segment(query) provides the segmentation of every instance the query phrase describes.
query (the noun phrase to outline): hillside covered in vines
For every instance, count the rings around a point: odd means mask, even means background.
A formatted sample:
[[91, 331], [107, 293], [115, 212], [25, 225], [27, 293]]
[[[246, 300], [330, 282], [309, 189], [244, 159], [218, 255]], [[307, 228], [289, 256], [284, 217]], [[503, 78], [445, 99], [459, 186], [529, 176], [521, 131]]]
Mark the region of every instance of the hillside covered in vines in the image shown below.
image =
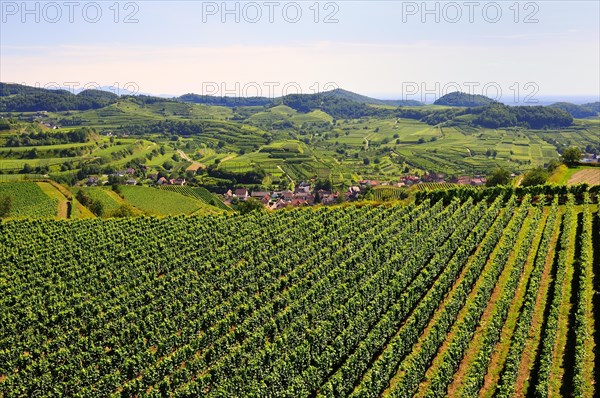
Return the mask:
[[371, 205], [304, 209], [271, 213], [190, 217], [7, 221], [0, 224], [0, 397], [62, 396], [91, 397], [123, 396], [224, 397], [374, 397], [593, 396], [598, 372], [596, 349], [598, 304], [593, 291], [598, 288], [600, 225], [597, 206], [586, 191], [576, 198], [572, 193], [534, 200], [530, 195], [444, 201], [422, 198], [419, 204], [386, 206]]

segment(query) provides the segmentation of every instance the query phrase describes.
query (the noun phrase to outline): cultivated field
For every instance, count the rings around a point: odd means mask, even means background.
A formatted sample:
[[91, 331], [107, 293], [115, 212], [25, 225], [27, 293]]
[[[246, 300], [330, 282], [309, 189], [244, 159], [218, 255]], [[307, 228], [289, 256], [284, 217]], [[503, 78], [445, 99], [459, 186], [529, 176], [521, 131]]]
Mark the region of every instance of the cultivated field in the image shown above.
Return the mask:
[[108, 396], [243, 397], [352, 397], [593, 396], [599, 368], [597, 355], [599, 307], [593, 291], [598, 289], [600, 222], [597, 204], [577, 204], [571, 196], [561, 198], [567, 204], [533, 204], [528, 196], [484, 202], [452, 201], [446, 206], [426, 200], [421, 205], [324, 207], [230, 217], [221, 216], [2, 222], [0, 238], [0, 309], [0, 397], [51, 396], [104, 397]]
[[578, 171], [572, 175], [568, 181], [568, 185], [575, 185], [579, 184], [586, 183], [590, 185], [600, 185], [600, 168], [596, 167], [597, 168], [590, 168]]

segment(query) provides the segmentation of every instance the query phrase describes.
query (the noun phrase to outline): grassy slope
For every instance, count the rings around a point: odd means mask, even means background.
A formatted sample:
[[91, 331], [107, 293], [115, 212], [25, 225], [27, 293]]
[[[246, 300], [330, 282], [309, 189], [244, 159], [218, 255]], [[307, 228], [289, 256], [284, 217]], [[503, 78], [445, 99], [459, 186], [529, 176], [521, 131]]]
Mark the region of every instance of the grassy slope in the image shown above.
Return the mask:
[[36, 183], [47, 196], [57, 201], [58, 205], [58, 209], [57, 216], [59, 218], [68, 218], [68, 207], [67, 203], [68, 201], [64, 194], [51, 184], [47, 182], [38, 182]]
[[81, 203], [74, 199], [72, 203], [73, 203], [71, 218], [83, 219], [86, 218], [95, 218], [96, 216], [86, 207], [81, 204]]

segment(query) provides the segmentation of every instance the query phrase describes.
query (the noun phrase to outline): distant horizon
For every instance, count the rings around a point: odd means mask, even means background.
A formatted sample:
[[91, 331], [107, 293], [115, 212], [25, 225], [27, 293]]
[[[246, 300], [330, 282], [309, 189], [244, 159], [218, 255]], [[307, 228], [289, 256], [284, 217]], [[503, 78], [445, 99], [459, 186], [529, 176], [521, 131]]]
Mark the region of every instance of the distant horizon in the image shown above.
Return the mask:
[[[511, 101], [509, 95], [507, 100], [504, 96], [496, 99], [497, 101], [506, 105], [523, 105], [527, 106], [544, 105], [549, 105], [558, 102], [568, 102], [578, 105], [600, 101], [600, 94], [570, 94], [566, 95], [556, 94], [537, 94], [531, 98], [538, 102], [519, 102]], [[111, 86], [92, 87], [92, 88], [121, 95], [145, 95], [168, 99], [177, 98], [187, 94], [204, 95], [217, 98], [227, 97], [232, 98], [251, 98], [257, 96], [227, 95], [218, 95], [203, 94], [192, 90], [179, 94], [172, 94], [145, 92], [131, 92], [118, 87], [118, 90], [124, 92], [118, 92]], [[342, 87], [338, 87], [332, 90], [320, 91], [318, 93], [328, 92], [337, 89], [368, 97], [376, 100], [391, 101], [414, 100], [426, 104], [432, 104], [437, 98], [431, 100], [425, 95], [426, 101], [422, 101], [418, 98], [404, 98], [403, 94], [394, 95], [386, 94], [369, 94], [351, 90]], [[60, 89], [72, 92], [76, 95], [84, 89], [80, 88], [73, 89], [73, 86], [53, 87], [47, 87], [47, 89]], [[28, 86], [27, 84], [11, 82], [0, 82], [7, 84], [19, 84]], [[264, 98], [279, 98], [279, 96], [270, 97], [266, 96], [260, 96]], [[303, 93], [304, 94], [314, 94], [313, 92]], [[33, 85], [32, 87], [40, 87]]]

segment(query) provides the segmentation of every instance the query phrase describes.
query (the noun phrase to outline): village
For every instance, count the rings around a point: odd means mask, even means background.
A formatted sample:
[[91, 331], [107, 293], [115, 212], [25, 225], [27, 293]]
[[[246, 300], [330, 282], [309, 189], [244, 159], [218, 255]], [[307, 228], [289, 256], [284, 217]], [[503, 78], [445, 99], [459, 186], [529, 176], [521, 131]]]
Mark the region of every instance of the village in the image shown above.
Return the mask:
[[[325, 189], [319, 188], [317, 183], [303, 181], [295, 185], [294, 189], [277, 190], [255, 189], [248, 187], [232, 187], [220, 195], [224, 203], [228, 205], [235, 205], [241, 201], [256, 200], [269, 209], [274, 210], [291, 207], [313, 206], [318, 204], [328, 205], [361, 200], [367, 198], [366, 193], [387, 187], [392, 188], [408, 188], [421, 185], [428, 188], [433, 188], [437, 185], [448, 184], [479, 186], [485, 186], [487, 179], [482, 176], [464, 176], [448, 178], [442, 174], [432, 174], [426, 173], [422, 176], [410, 174], [402, 176], [395, 182], [372, 180], [362, 180], [344, 190]], [[187, 181], [185, 177], [168, 178], [158, 173], [151, 173], [141, 178], [133, 167], [114, 172], [108, 176], [108, 182], [127, 185], [172, 186], [192, 186], [196, 184], [192, 181]], [[89, 176], [85, 185], [94, 186], [106, 184], [106, 178], [100, 178], [96, 176]]]
[[242, 187], [230, 189], [223, 195], [224, 202], [229, 205], [237, 201], [242, 201], [253, 199], [258, 201], [271, 210], [275, 210], [290, 207], [310, 206], [318, 204], [327, 205], [363, 199], [365, 192], [377, 187], [388, 187], [407, 188], [419, 184], [452, 184], [478, 186], [484, 186], [487, 181], [485, 177], [479, 176], [473, 177], [463, 176], [446, 181], [445, 176], [441, 174], [426, 174], [422, 177], [411, 175], [403, 176], [398, 183], [381, 182], [376, 180], [360, 180], [357, 185], [351, 186], [344, 192], [313, 188], [310, 183], [302, 182], [293, 190], [268, 191], [262, 190], [251, 191]]

